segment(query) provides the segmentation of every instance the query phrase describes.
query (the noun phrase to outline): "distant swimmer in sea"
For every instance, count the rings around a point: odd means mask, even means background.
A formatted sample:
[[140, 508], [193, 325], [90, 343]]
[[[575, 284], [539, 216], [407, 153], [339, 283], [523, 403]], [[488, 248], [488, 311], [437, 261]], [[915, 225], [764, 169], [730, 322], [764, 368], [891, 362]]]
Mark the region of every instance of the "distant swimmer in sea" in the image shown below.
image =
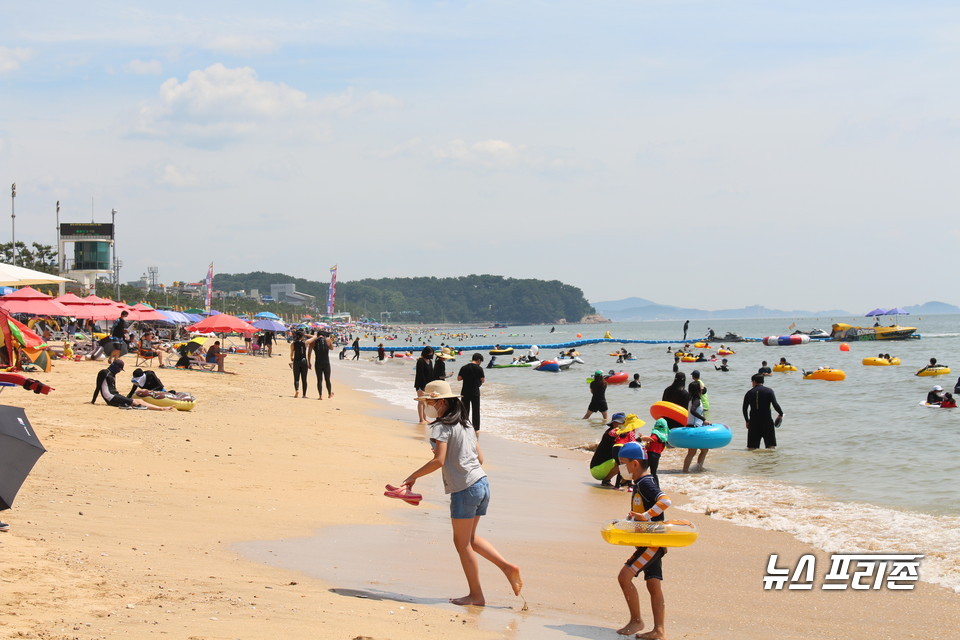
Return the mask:
[[729, 372], [730, 370], [728, 364], [728, 360], [725, 358], [723, 358], [720, 365], [715, 367], [716, 370], [724, 372]]
[[929, 364], [920, 369], [918, 373], [934, 368], [945, 366], [946, 365], [938, 364], [936, 357], [930, 357]]

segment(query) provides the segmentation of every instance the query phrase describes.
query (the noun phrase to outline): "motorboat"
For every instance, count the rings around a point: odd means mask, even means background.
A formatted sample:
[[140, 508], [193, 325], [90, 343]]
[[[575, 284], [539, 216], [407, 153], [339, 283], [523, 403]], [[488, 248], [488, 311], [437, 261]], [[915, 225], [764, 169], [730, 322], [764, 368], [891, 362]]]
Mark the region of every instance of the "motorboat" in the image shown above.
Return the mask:
[[792, 335], [807, 335], [813, 338], [818, 338], [827, 339], [831, 338], [831, 334], [821, 329], [817, 328], [813, 328], [809, 331], [805, 331], [799, 330], [794, 331]]
[[840, 341], [893, 340], [902, 340], [920, 337], [915, 334], [917, 327], [906, 327], [898, 325], [865, 327], [857, 327], [842, 323], [834, 323], [832, 327], [832, 332], [830, 336], [833, 340]]

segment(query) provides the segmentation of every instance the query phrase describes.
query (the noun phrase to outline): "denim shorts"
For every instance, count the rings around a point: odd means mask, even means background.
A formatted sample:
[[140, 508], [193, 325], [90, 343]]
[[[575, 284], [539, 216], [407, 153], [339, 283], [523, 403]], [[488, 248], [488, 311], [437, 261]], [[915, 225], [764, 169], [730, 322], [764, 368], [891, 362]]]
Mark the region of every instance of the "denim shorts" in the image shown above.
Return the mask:
[[490, 499], [490, 491], [487, 478], [483, 477], [466, 489], [452, 493], [450, 507], [451, 519], [472, 519], [476, 517], [486, 515]]

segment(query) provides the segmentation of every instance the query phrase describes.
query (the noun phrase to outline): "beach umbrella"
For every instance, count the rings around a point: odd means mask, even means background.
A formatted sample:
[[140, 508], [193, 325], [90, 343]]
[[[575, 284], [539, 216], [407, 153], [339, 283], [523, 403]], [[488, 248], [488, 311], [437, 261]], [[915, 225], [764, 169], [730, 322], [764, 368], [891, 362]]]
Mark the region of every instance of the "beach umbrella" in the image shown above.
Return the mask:
[[139, 303], [131, 307], [131, 316], [136, 316], [134, 319], [138, 321], [145, 321], [147, 322], [154, 321], [167, 323], [170, 322], [166, 316], [157, 310], [143, 303]]
[[887, 314], [887, 310], [881, 308], [877, 308], [865, 314], [866, 317], [871, 317], [883, 315]]
[[45, 451], [28, 420], [22, 408], [0, 405], [0, 510], [10, 509], [15, 497], [26, 478], [39, 458]]
[[66, 306], [59, 303], [53, 297], [36, 290], [28, 286], [7, 295], [0, 297], [0, 306], [9, 313], [20, 313], [41, 316], [70, 316], [71, 312]]
[[884, 315], [911, 315], [907, 311], [901, 308], [897, 307], [887, 311]]
[[280, 322], [270, 319], [262, 319], [254, 321], [254, 322], [250, 325], [260, 330], [283, 332], [287, 331], [287, 326]]
[[187, 327], [187, 331], [201, 333], [230, 333], [234, 332], [241, 333], [256, 333], [258, 329], [232, 315], [222, 313], [217, 315], [208, 317]]
[[80, 298], [68, 293], [55, 299], [66, 306], [72, 316], [79, 319], [100, 320], [114, 320], [120, 317], [121, 311], [120, 307], [112, 301], [92, 295], [85, 298]]
[[72, 282], [72, 280], [42, 272], [4, 263], [0, 263], [0, 285], [7, 286], [19, 286], [43, 284], [55, 284], [63, 282]]
[[257, 313], [254, 317], [256, 319], [263, 319], [280, 320], [280, 318], [277, 314], [267, 311]]

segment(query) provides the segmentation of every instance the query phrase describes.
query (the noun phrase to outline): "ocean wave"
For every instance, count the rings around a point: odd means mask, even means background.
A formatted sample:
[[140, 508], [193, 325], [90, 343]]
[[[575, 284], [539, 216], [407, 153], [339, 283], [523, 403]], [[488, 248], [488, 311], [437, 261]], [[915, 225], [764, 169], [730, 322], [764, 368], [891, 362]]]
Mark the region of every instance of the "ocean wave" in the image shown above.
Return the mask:
[[801, 541], [827, 552], [860, 553], [924, 553], [920, 574], [921, 580], [942, 586], [960, 594], [960, 517], [927, 515], [859, 503], [831, 501], [809, 489], [769, 480], [759, 481], [741, 477], [697, 474], [670, 476], [670, 485], [689, 496], [690, 502], [678, 508], [745, 526], [789, 533]]

